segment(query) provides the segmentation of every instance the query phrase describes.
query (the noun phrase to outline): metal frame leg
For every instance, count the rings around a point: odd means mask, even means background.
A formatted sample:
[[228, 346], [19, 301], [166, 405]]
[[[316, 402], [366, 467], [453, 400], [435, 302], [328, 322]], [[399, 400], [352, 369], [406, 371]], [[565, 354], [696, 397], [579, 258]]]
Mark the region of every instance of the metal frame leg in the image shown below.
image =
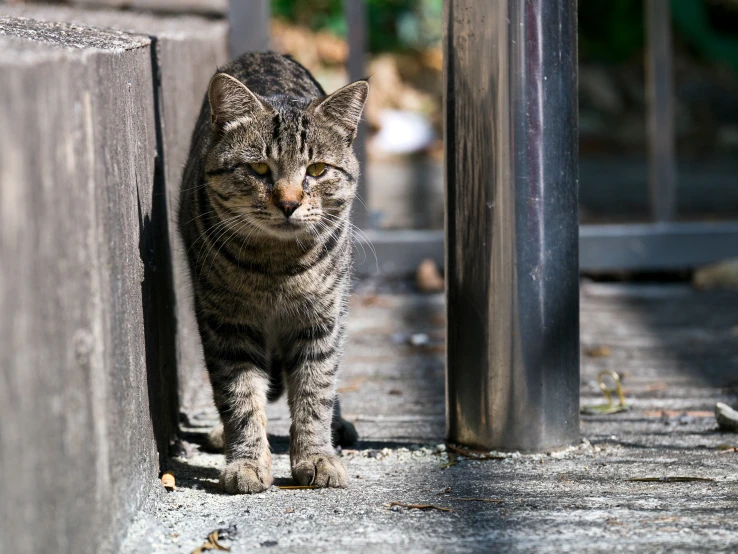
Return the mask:
[[270, 49], [270, 16], [271, 12], [269, 0], [229, 0], [228, 20], [230, 25], [229, 44], [229, 58], [233, 59], [246, 52], [255, 51], [265, 51]]
[[[366, 78], [367, 25], [366, 0], [344, 0], [344, 9], [348, 32], [349, 57], [347, 65], [350, 81]], [[366, 146], [366, 124], [362, 122], [359, 127], [357, 137], [354, 143], [354, 148], [361, 167], [356, 199], [353, 207], [352, 220], [355, 225], [361, 229], [369, 228], [371, 221], [369, 210], [369, 201], [366, 176], [367, 171]]]
[[657, 223], [674, 221], [677, 207], [676, 180], [676, 162], [674, 128], [674, 97], [672, 74], [671, 17], [670, 0], [646, 0], [645, 11], [648, 47], [646, 51], [646, 78], [649, 160], [649, 185], [652, 216]]
[[544, 0], [480, 2], [476, 0], [446, 0], [444, 17], [446, 166], [447, 208], [446, 226], [447, 326], [447, 401], [448, 437], [454, 441], [487, 448], [533, 451], [559, 447], [576, 442], [579, 436], [578, 218], [577, 151], [578, 134], [576, 0]]

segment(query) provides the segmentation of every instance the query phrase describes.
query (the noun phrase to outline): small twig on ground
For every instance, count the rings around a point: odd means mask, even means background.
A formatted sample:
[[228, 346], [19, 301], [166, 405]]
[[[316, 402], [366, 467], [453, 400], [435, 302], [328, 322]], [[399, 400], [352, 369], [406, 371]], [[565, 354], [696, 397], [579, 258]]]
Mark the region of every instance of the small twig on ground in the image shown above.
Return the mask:
[[626, 480], [632, 482], [651, 482], [666, 483], [689, 482], [714, 482], [714, 479], [710, 478], [693, 477], [685, 476], [668, 476], [666, 477], [655, 477], [633, 478]]
[[448, 452], [448, 459], [449, 461], [443, 464], [440, 465], [441, 469], [446, 469], [446, 468], [454, 466], [458, 464], [458, 458], [456, 454], [452, 452]]
[[455, 512], [455, 510], [451, 508], [442, 507], [430, 504], [407, 504], [399, 502], [392, 502], [387, 505], [388, 507], [397, 506], [406, 508], [410, 509], [429, 510], [435, 510], [447, 512]]
[[319, 488], [315, 485], [284, 485], [282, 486], [277, 486], [278, 489], [285, 490], [293, 490], [310, 489], [314, 489]]
[[503, 503], [504, 501], [503, 499], [485, 498], [452, 498], [452, 500], [465, 501], [473, 501], [491, 503]]
[[498, 460], [505, 459], [505, 456], [493, 455], [479, 451], [476, 451], [457, 446], [450, 443], [446, 443], [446, 448], [454, 452], [470, 459], [479, 460]]
[[738, 452], [738, 446], [734, 446], [726, 444], [721, 444], [717, 446], [717, 450], [718, 450], [720, 454]]

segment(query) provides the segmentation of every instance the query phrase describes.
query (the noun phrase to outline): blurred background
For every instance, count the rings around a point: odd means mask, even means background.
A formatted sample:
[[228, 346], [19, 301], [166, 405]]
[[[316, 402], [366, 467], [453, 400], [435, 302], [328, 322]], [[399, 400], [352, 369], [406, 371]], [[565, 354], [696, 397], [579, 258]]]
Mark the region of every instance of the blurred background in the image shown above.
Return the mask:
[[[443, 223], [442, 116], [442, 0], [366, 0], [368, 57], [366, 67], [372, 86], [366, 112], [369, 134], [367, 143], [369, 202], [372, 223], [382, 229], [442, 229]], [[645, 64], [646, 44], [643, 0], [616, 0], [605, 2], [582, 0], [579, 6], [580, 199], [582, 223], [639, 222], [649, 220]], [[719, 220], [738, 216], [738, 3], [734, 0], [680, 0], [672, 2], [672, 25], [676, 150], [678, 163], [677, 192], [679, 220]], [[348, 60], [347, 27], [342, 0], [272, 0], [272, 47], [291, 54], [313, 72], [328, 91], [348, 82], [346, 64]]]
[[[365, 33], [364, 73], [371, 78], [371, 92], [365, 113], [367, 124], [367, 227], [382, 229], [443, 229], [442, 64], [442, 0], [365, 0], [361, 26]], [[647, 50], [643, 0], [579, 1], [580, 203], [581, 223], [647, 222], [650, 216], [648, 185], [646, 80], [645, 61]], [[677, 219], [683, 221], [736, 219], [738, 210], [738, 0], [673, 0], [670, 7], [674, 98], [674, 126], [677, 162]], [[241, 21], [263, 17], [258, 11], [267, 7], [271, 14], [271, 48], [292, 55], [315, 74], [328, 92], [349, 82], [348, 7], [362, 4], [340, 0], [268, 0], [268, 5], [233, 2], [230, 11], [240, 12]], [[58, 3], [177, 13], [188, 11], [218, 17], [229, 11], [226, 0], [62, 0]], [[10, 4], [23, 4], [24, 0], [5, 0]]]

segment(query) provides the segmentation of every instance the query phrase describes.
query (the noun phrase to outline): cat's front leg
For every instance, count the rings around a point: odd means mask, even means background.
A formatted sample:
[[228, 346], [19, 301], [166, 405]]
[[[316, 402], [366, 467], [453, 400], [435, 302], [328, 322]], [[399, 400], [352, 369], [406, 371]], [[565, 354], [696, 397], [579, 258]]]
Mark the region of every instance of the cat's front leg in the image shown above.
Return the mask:
[[336, 456], [332, 443], [332, 423], [335, 396], [336, 376], [340, 360], [340, 348], [341, 336], [336, 341], [322, 346], [316, 343], [298, 349], [294, 356], [291, 364], [287, 364], [285, 371], [292, 422], [290, 430], [290, 457], [293, 478], [301, 485], [312, 485], [322, 487], [345, 487], [347, 483], [346, 471], [340, 459]]
[[261, 492], [271, 487], [273, 480], [271, 468], [271, 459], [266, 428], [266, 406], [269, 381], [264, 371], [251, 364], [238, 364], [233, 366], [210, 371], [214, 392], [214, 398], [223, 422], [223, 435], [227, 466], [221, 472], [220, 482], [225, 491], [232, 494]]

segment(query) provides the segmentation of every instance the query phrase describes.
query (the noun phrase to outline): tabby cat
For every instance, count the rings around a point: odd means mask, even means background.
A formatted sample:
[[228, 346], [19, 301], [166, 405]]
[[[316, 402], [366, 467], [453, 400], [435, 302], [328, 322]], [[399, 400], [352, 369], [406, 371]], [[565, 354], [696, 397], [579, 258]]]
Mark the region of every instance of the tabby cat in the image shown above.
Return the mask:
[[223, 423], [223, 438], [227, 464], [221, 473], [221, 484], [228, 493], [256, 493], [272, 486], [271, 458], [266, 429], [265, 403], [278, 397], [286, 385], [291, 416], [290, 453], [292, 475], [299, 484], [341, 488], [347, 485], [346, 472], [334, 449], [331, 439], [350, 443], [357, 438], [352, 425], [341, 419], [336, 397], [336, 382], [344, 341], [351, 266], [352, 235], [349, 217], [360, 170], [352, 148], [368, 91], [367, 81], [356, 81], [327, 96], [312, 75], [292, 58], [272, 53], [249, 53], [228, 65], [213, 76], [194, 134], [182, 185], [179, 220], [193, 281], [198, 324], [215, 401]]

